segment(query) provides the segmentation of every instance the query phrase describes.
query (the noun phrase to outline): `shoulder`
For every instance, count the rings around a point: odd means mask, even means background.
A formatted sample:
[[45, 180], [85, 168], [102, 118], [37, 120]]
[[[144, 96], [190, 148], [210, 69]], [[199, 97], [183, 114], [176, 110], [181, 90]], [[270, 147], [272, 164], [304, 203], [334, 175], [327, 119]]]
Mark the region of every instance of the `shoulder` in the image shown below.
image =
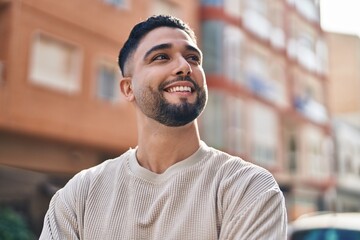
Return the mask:
[[259, 185], [265, 187], [269, 185], [268, 187], [277, 186], [277, 184], [272, 174], [266, 169], [237, 157], [233, 157], [223, 164], [222, 169], [227, 180], [230, 181], [238, 179], [241, 179], [242, 185], [246, 184], [253, 185]]
[[241, 177], [242, 179], [247, 178], [252, 178], [267, 180], [274, 180], [272, 174], [266, 169], [257, 165], [247, 161], [237, 156], [234, 156], [220, 150], [208, 146], [208, 152], [210, 152], [209, 156], [209, 160], [213, 162], [218, 165], [218, 173], [224, 178], [230, 179], [234, 177], [236, 178]]
[[107, 160], [97, 165], [87, 169], [85, 169], [76, 174], [64, 187], [64, 191], [74, 191], [74, 194], [82, 192], [87, 192], [91, 186], [95, 184], [100, 181], [100, 182], [104, 180], [104, 178], [113, 178], [118, 171], [120, 171], [125, 164], [128, 156], [135, 150], [131, 149], [126, 152], [120, 156], [116, 158]]
[[218, 202], [222, 210], [230, 209], [230, 212], [242, 214], [251, 206], [260, 202], [283, 202], [283, 196], [278, 184], [272, 174], [267, 169], [246, 161], [239, 157], [231, 155], [215, 149], [212, 149], [214, 161], [219, 161], [214, 180], [216, 182], [217, 190]]
[[263, 192], [272, 189], [276, 190], [279, 189], [278, 185], [275, 179], [271, 173], [266, 169], [255, 164], [249, 162], [237, 156], [234, 156], [224, 152], [208, 146], [208, 153], [209, 151], [208, 159], [212, 165], [216, 165], [216, 171], [215, 178], [219, 185], [223, 190], [229, 189], [233, 189], [235, 191], [244, 190], [248, 191]]

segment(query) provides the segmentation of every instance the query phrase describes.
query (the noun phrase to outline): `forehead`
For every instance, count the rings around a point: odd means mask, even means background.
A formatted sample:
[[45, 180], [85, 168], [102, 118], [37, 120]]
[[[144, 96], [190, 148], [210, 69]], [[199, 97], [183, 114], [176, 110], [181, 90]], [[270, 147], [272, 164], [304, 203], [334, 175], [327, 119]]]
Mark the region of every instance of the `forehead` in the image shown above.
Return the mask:
[[198, 48], [196, 44], [188, 34], [184, 31], [178, 28], [164, 27], [160, 27], [151, 31], [143, 37], [143, 38], [140, 42], [134, 54], [134, 58], [141, 57], [150, 49], [154, 46], [160, 44], [169, 43], [175, 46], [184, 46], [189, 45]]

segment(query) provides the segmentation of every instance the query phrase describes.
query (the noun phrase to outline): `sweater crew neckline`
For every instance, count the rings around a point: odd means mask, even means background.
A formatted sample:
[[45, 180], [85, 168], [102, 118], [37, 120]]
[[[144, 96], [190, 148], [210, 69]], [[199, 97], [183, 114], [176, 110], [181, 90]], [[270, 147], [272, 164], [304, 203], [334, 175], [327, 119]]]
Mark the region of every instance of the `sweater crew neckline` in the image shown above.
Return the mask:
[[174, 164], [162, 173], [160, 174], [153, 172], [143, 167], [139, 164], [137, 160], [136, 155], [137, 148], [133, 148], [128, 160], [130, 171], [136, 176], [147, 181], [155, 184], [160, 183], [167, 180], [169, 177], [173, 176], [177, 173], [182, 171], [187, 168], [192, 166], [203, 160], [206, 155], [208, 151], [208, 146], [201, 140], [200, 146], [191, 156]]

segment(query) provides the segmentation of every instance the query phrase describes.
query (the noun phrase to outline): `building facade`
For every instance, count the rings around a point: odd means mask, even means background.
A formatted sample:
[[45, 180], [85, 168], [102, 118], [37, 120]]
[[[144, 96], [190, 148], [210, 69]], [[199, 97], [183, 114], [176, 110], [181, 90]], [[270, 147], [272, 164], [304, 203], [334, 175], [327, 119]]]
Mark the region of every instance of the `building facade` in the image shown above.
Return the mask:
[[334, 186], [333, 164], [333, 145], [330, 116], [328, 107], [327, 78], [328, 55], [326, 42], [319, 21], [319, 2], [311, 0], [292, 1], [278, 0], [274, 1], [262, 0], [203, 0], [201, 8], [202, 36], [203, 51], [205, 58], [204, 66], [207, 76], [210, 92], [209, 102], [201, 121], [202, 135], [209, 144], [242, 157], [268, 169], [274, 174], [286, 196], [289, 217], [290, 221], [305, 212], [328, 209], [328, 196]]
[[326, 37], [329, 48], [329, 82], [330, 108], [334, 115], [333, 126], [335, 140], [337, 184], [334, 194], [336, 198], [336, 203], [334, 207], [339, 211], [360, 211], [360, 205], [359, 201], [360, 193], [360, 188], [358, 187], [360, 183], [360, 97], [359, 93], [360, 85], [360, 38], [354, 35], [334, 33], [327, 32]]
[[26, 215], [36, 233], [40, 232], [44, 215], [52, 194], [66, 183], [70, 177], [81, 170], [95, 165], [107, 159], [118, 155], [135, 145], [137, 136], [134, 110], [119, 94], [118, 82], [120, 75], [117, 65], [118, 52], [133, 26], [140, 20], [157, 13], [164, 12], [173, 14], [182, 18], [194, 27], [195, 31], [199, 30], [198, 15], [198, 6], [191, 0], [154, 1], [140, 0], [95, 0], [65, 1], [0, 0], [0, 207], [9, 206]]
[[329, 106], [331, 110], [336, 116], [344, 119], [356, 126], [360, 126], [360, 95], [358, 94], [360, 87], [360, 40], [359, 36], [353, 35], [327, 32], [326, 37], [327, 43], [329, 47], [329, 91], [329, 100], [330, 98]]
[[356, 126], [341, 118], [338, 118], [333, 121], [333, 126], [335, 138], [336, 160], [336, 169], [337, 183], [335, 191], [332, 192], [333, 196], [336, 200], [333, 207], [340, 212], [360, 212], [360, 201], [359, 203], [360, 194], [360, 130], [359, 126]]
[[26, 214], [36, 232], [40, 231], [43, 217], [52, 194], [77, 172], [120, 154], [136, 144], [136, 133], [134, 109], [121, 98], [117, 89], [120, 73], [116, 64], [118, 52], [133, 25], [153, 14], [168, 13], [182, 18], [194, 28], [205, 57], [204, 65], [210, 94], [208, 104], [199, 122], [202, 138], [210, 145], [236, 155], [266, 168], [273, 173], [285, 194], [290, 220], [303, 213], [327, 208], [327, 196], [333, 186], [333, 151], [327, 88], [327, 48], [319, 22], [319, 3], [314, 0], [181, 0], [77, 0], [50, 1], [40, 0], [0, 0], [0, 198], [0, 206], [9, 205]]

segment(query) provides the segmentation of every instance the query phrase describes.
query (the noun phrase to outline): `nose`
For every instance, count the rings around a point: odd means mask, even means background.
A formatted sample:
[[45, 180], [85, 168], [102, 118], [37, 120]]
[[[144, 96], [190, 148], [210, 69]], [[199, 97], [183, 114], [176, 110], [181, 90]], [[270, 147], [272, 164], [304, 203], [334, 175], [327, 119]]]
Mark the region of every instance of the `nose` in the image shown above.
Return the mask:
[[178, 61], [176, 63], [177, 65], [174, 70], [174, 74], [177, 75], [190, 75], [192, 72], [191, 66], [187, 60], [186, 62], [186, 59], [182, 57], [179, 57]]

